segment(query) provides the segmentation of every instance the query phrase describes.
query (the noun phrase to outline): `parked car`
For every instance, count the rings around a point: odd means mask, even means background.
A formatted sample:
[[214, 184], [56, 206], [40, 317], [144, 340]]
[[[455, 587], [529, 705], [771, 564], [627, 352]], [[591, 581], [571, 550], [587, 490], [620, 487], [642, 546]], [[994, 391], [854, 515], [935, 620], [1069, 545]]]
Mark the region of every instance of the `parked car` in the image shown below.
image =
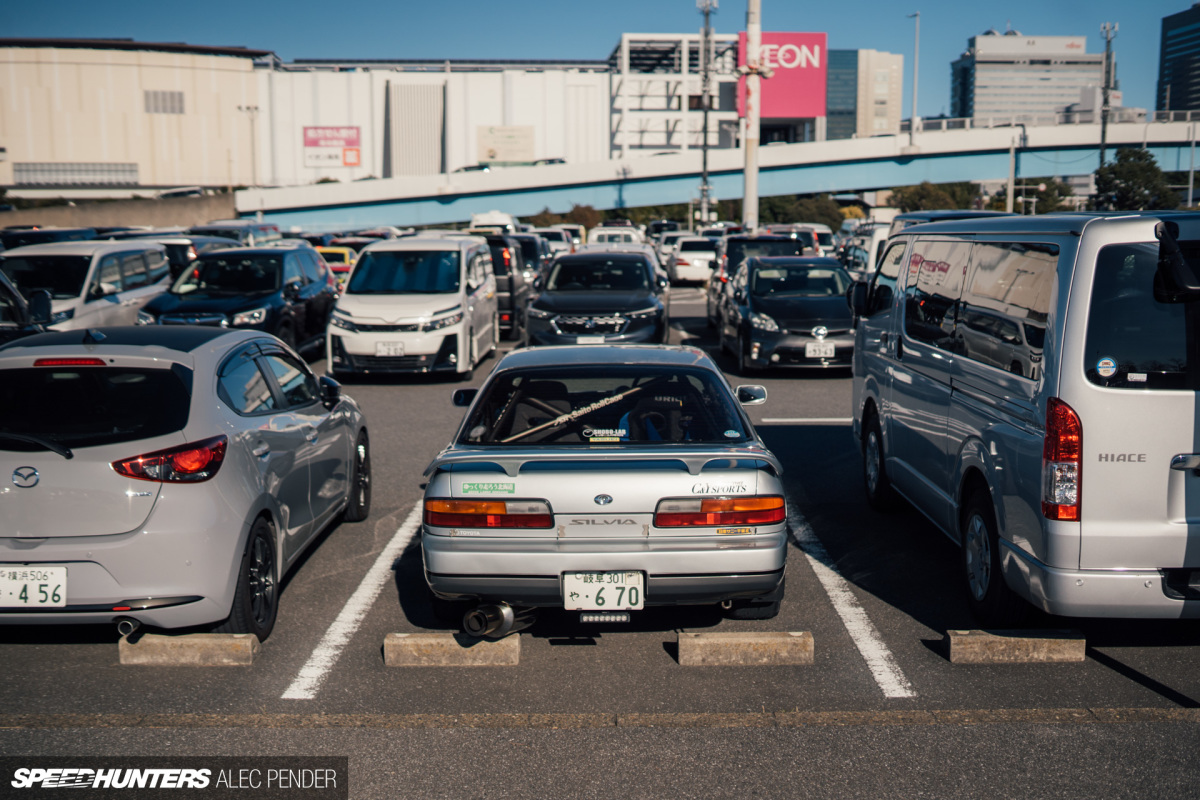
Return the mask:
[[526, 312], [526, 345], [539, 345], [625, 343], [666, 343], [669, 335], [668, 280], [657, 273], [650, 257], [641, 253], [617, 253], [589, 250], [557, 258], [547, 274], [535, 280], [533, 297]]
[[733, 352], [742, 375], [773, 366], [850, 367], [854, 344], [854, 320], [846, 301], [846, 294], [854, 281], [835, 259], [819, 257], [755, 257], [747, 260], [723, 293], [719, 339], [722, 351]]
[[267, 247], [214, 250], [204, 254], [163, 294], [146, 305], [138, 315], [139, 325], [203, 325], [251, 329], [272, 333], [292, 348], [303, 349], [322, 342], [337, 293], [335, 284], [315, 250], [307, 245], [303, 247], [283, 248]]
[[35, 291], [28, 303], [6, 276], [0, 271], [0, 345], [43, 331], [51, 316], [51, 298], [49, 292], [42, 290]]
[[672, 282], [681, 282], [685, 281], [702, 283], [709, 280], [717, 255], [717, 245], [713, 238], [683, 235], [676, 239], [669, 255], [665, 259]]
[[189, 234], [224, 237], [232, 239], [245, 246], [260, 246], [283, 237], [277, 226], [270, 223], [262, 223], [251, 220], [238, 219], [236, 220], [218, 220], [201, 225], [193, 226], [185, 231]]
[[710, 327], [720, 326], [721, 298], [725, 291], [725, 286], [736, 274], [745, 259], [752, 257], [793, 256], [815, 255], [810, 242], [804, 238], [794, 238], [790, 235], [766, 234], [748, 234], [736, 233], [717, 239], [717, 256], [713, 271], [706, 287], [706, 318]]
[[53, 300], [50, 326], [62, 330], [111, 325], [134, 324], [142, 307], [167, 289], [170, 280], [165, 248], [160, 244], [136, 239], [128, 241], [78, 241], [25, 246], [0, 253], [0, 269], [28, 300], [37, 290], [48, 290]]
[[588, 234], [588, 244], [613, 243], [641, 243], [645, 241], [644, 235], [636, 228], [631, 226], [613, 226], [611, 222], [603, 226], [592, 229]]
[[525, 276], [528, 281], [532, 282], [537, 275], [543, 274], [550, 265], [554, 257], [554, 253], [546, 240], [537, 234], [529, 233], [510, 234], [520, 245], [525, 267]]
[[572, 223], [557, 223], [549, 227], [562, 229], [568, 231], [572, 237], [573, 244], [577, 246], [586, 243], [586, 229], [583, 225]]
[[581, 624], [625, 622], [647, 607], [717, 604], [736, 619], [769, 619], [779, 612], [788, 546], [780, 464], [760, 440], [740, 404], [758, 404], [767, 398], [762, 386], [732, 389], [702, 349], [652, 346], [603, 346], [521, 350], [506, 355], [479, 390], [458, 390], [455, 403], [470, 406], [452, 442], [427, 466], [421, 542], [425, 572], [436, 614], [474, 636], [498, 638], [533, 623], [538, 607], [579, 611]]
[[511, 235], [490, 233], [485, 235], [491, 255], [492, 268], [496, 279], [500, 332], [505, 339], [519, 340], [523, 339], [525, 324], [525, 309], [532, 291], [531, 280], [526, 277], [527, 272], [520, 241]]
[[13, 477], [1, 501], [6, 536], [32, 543], [0, 571], [0, 624], [113, 623], [126, 635], [141, 625], [169, 629], [201, 627], [268, 638], [274, 625], [284, 576], [330, 522], [363, 520], [368, 514], [371, 496], [369, 440], [362, 412], [334, 381], [315, 377], [301, 358], [277, 340], [260, 332], [189, 326], [167, 329], [120, 327], [38, 334], [0, 347], [0, 471]]
[[97, 231], [93, 228], [81, 228], [32, 227], [28, 228], [11, 229], [7, 228], [0, 232], [0, 250], [7, 250], [37, 244], [90, 240], [97, 238]]
[[227, 249], [232, 245], [232, 241], [223, 237], [191, 235], [166, 235], [154, 237], [139, 237], [162, 245], [166, 252], [171, 278], [176, 279], [203, 253], [217, 249]]
[[891, 239], [874, 277], [851, 291], [857, 322], [852, 395], [854, 431], [862, 444], [867, 500], [883, 510], [903, 496], [961, 547], [962, 578], [970, 607], [985, 626], [1007, 627], [1020, 622], [1030, 604], [1053, 615], [1088, 617], [1200, 617], [1200, 517], [1190, 499], [1200, 486], [1193, 421], [1200, 387], [1200, 358], [1194, 337], [1200, 312], [1200, 281], [1193, 242], [1200, 240], [1200, 216], [1170, 212], [1124, 212], [1120, 215], [1076, 214], [978, 218], [907, 227]]
[[499, 312], [491, 256], [487, 242], [479, 236], [424, 238], [420, 236], [381, 241], [364, 249], [335, 308], [326, 339], [327, 370], [335, 376], [362, 373], [443, 372], [469, 380], [477, 363], [497, 350], [499, 338]]
[[358, 252], [354, 248], [341, 246], [316, 246], [315, 248], [322, 257], [333, 273], [336, 281], [339, 292], [343, 291], [345, 283], [357, 259]]
[[531, 232], [540, 236], [546, 240], [552, 253], [554, 254], [574, 252], [575, 248], [570, 232], [557, 228], [533, 228]]

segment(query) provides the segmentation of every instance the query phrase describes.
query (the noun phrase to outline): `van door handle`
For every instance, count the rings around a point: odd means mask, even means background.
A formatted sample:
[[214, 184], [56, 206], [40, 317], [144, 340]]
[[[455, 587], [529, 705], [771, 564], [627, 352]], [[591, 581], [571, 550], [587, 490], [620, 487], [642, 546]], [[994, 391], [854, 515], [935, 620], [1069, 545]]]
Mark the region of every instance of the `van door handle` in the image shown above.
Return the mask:
[[1181, 471], [1192, 470], [1196, 470], [1200, 471], [1200, 454], [1180, 454], [1173, 457], [1171, 464], [1171, 469]]
[[902, 340], [899, 336], [896, 339], [895, 358], [900, 361], [903, 357], [903, 349]]
[[257, 457], [262, 458], [266, 456], [270, 453], [270, 446], [266, 443], [260, 443], [251, 450], [252, 454]]
[[317, 443], [319, 436], [319, 432], [316, 427], [308, 426], [305, 430], [305, 438], [310, 443]]

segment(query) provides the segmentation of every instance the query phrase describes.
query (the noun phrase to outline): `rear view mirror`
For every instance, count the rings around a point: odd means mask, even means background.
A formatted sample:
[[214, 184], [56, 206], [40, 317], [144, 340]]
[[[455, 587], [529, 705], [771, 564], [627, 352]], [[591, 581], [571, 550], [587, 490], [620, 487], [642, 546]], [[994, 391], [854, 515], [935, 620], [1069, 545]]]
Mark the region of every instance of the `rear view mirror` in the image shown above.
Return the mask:
[[323, 404], [327, 408], [332, 410], [340, 401], [342, 394], [341, 384], [337, 381], [327, 376], [320, 376], [318, 380], [320, 388], [321, 399]]
[[453, 392], [452, 400], [455, 407], [467, 407], [471, 405], [479, 390], [476, 388], [468, 388], [464, 389], [458, 389]]
[[760, 385], [738, 385], [735, 390], [738, 402], [742, 405], [759, 405], [765, 403], [767, 399], [767, 391], [765, 387]]
[[30, 323], [40, 325], [45, 325], [49, 323], [52, 313], [51, 295], [49, 291], [42, 289], [32, 292], [29, 301]]
[[1177, 243], [1174, 235], [1178, 230], [1177, 224], [1160, 221], [1155, 225], [1155, 235], [1159, 240], [1158, 266], [1154, 282], [1154, 297], [1157, 302], [1168, 303], [1180, 303], [1200, 299], [1200, 281], [1191, 265], [1187, 262]]

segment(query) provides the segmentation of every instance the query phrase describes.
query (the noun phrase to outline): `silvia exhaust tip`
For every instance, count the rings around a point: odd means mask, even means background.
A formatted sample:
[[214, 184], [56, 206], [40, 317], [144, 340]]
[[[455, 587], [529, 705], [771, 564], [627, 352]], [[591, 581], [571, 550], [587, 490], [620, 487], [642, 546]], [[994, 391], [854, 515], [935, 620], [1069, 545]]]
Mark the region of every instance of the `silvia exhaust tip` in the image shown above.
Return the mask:
[[479, 638], [499, 639], [528, 627], [535, 621], [535, 612], [531, 609], [518, 611], [506, 603], [483, 604], [465, 614], [462, 622], [464, 631], [472, 637]]
[[129, 617], [121, 617], [116, 620], [117, 630], [120, 636], [127, 637], [136, 632], [141, 626], [140, 621]]

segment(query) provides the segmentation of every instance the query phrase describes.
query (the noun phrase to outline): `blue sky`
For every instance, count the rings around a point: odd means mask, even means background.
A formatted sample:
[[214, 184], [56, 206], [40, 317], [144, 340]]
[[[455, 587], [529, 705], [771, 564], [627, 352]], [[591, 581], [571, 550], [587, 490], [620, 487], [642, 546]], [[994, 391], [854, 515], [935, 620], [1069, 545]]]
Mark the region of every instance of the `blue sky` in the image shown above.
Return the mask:
[[[239, 46], [275, 51], [281, 58], [521, 58], [606, 59], [624, 32], [677, 32], [698, 30], [702, 21], [694, 0], [605, 0], [598, 2], [535, 0], [359, 0], [349, 3], [310, 0], [210, 1], [177, 5], [159, 0], [118, 0], [112, 3], [78, 0], [10, 3], [1, 16], [0, 37], [97, 37]], [[949, 64], [963, 52], [969, 38], [991, 27], [1002, 31], [1009, 25], [1027, 35], [1085, 35], [1088, 53], [1103, 52], [1100, 25], [1106, 21], [1120, 24], [1114, 47], [1125, 105], [1153, 108], [1162, 17], [1187, 9], [1189, 0], [1010, 0], [984, 3], [973, 0], [762, 0], [763, 30], [826, 32], [831, 49], [879, 49], [905, 55], [905, 117], [909, 114], [914, 27], [907, 14], [921, 11], [919, 111], [922, 117], [949, 112]], [[732, 33], [745, 28], [746, 0], [721, 0], [713, 22], [717, 32]]]

